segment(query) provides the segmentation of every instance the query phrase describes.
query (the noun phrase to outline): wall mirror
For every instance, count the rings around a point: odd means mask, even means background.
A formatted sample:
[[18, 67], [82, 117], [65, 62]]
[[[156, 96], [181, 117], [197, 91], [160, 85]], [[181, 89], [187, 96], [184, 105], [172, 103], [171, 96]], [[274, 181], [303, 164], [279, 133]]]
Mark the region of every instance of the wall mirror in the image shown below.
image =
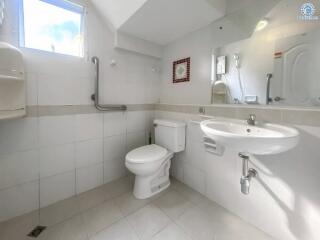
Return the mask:
[[320, 5], [319, 1], [312, 2], [290, 1], [282, 0], [271, 11], [258, 22], [250, 38], [245, 39], [222, 46], [214, 48], [212, 54], [212, 104], [253, 104], [279, 106], [320, 107], [320, 10]]

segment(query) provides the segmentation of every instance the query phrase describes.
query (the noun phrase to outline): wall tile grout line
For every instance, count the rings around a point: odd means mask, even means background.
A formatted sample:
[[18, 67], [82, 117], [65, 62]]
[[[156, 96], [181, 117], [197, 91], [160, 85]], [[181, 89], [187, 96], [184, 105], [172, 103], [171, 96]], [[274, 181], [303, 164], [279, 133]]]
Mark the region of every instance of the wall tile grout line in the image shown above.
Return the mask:
[[[105, 147], [106, 139], [113, 141], [114, 137], [121, 136], [124, 134], [120, 134], [104, 135], [106, 125], [104, 113], [101, 123], [102, 128], [101, 137], [95, 137], [83, 139], [76, 139], [75, 122], [76, 118], [72, 117], [72, 132], [72, 140], [66, 142], [64, 138], [58, 141], [52, 141], [44, 145], [40, 144], [40, 122], [41, 117], [34, 118], [36, 130], [32, 134], [36, 139], [35, 145], [27, 148], [15, 148], [1, 155], [6, 157], [13, 156], [22, 153], [27, 153], [30, 151], [35, 151], [37, 158], [37, 177], [34, 179], [25, 181], [18, 179], [17, 183], [13, 183], [2, 189], [0, 190], [13, 189], [14, 187], [21, 186], [25, 187], [29, 183], [37, 183], [37, 209], [41, 209], [42, 195], [40, 190], [43, 186], [41, 181], [70, 173], [74, 173], [74, 177], [72, 185], [73, 191], [72, 189], [73, 195], [77, 195], [78, 191], [77, 189], [78, 181], [78, 173], [79, 169], [85, 169], [92, 166], [101, 166], [98, 164], [102, 163], [102, 167], [101, 171], [102, 175], [102, 184], [109, 182], [115, 175], [106, 179], [106, 175], [105, 171], [106, 165]], [[54, 147], [63, 147], [69, 144], [72, 148], [72, 164], [75, 168], [70, 170], [60, 171], [58, 168], [58, 172], [41, 177], [40, 166], [40, 156], [39, 151], [53, 148]], [[84, 165], [79, 168], [76, 162], [76, 150], [75, 148], [78, 143], [86, 143], [95, 140], [101, 140], [101, 150], [102, 158], [100, 163], [100, 161], [93, 164]], [[138, 142], [141, 137], [138, 133], [143, 132], [143, 146], [146, 142], [145, 137], [146, 130], [149, 125], [146, 120], [147, 111], [141, 111], [133, 114], [133, 124], [130, 125], [133, 130], [135, 125], [141, 127], [135, 116], [141, 116], [144, 118], [143, 125], [143, 130], [136, 132], [137, 131], [129, 131], [127, 128], [128, 124], [127, 113], [124, 113], [121, 118], [124, 119], [125, 132], [124, 151], [128, 150], [129, 144], [127, 137], [129, 132], [130, 134], [131, 142], [135, 144], [138, 136]], [[50, 131], [49, 134], [58, 134], [59, 132]], [[64, 127], [69, 127], [67, 126], [63, 126], [64, 120], [59, 123]], [[115, 113], [108, 113], [111, 117]], [[24, 124], [25, 118], [20, 121]], [[60, 116], [52, 116], [53, 119]], [[85, 114], [88, 116], [92, 116], [92, 114]], [[61, 140], [65, 141], [63, 144]], [[15, 213], [12, 217], [16, 216]], [[66, 168], [60, 168], [61, 170]], [[4, 218], [5, 220], [9, 218]]]
[[[221, 105], [192, 105], [158, 104], [143, 104], [139, 105], [132, 105], [133, 107], [128, 106], [128, 112], [133, 111], [158, 111], [175, 112], [193, 114], [198, 114], [198, 107], [204, 107], [209, 114], [209, 115], [225, 117], [232, 117], [237, 118], [247, 112], [259, 112], [256, 114], [261, 115], [261, 111], [263, 111], [262, 118], [273, 112], [279, 112], [279, 117], [281, 122], [287, 122], [293, 124], [301, 124], [304, 122], [308, 125], [320, 126], [320, 124], [318, 120], [311, 121], [309, 115], [317, 118], [315, 119], [320, 119], [320, 111], [316, 109], [301, 108], [275, 107], [254, 106], [230, 105], [223, 106]], [[30, 106], [29, 109], [37, 109], [38, 114], [33, 114], [34, 110], [31, 110], [32, 113], [27, 116], [30, 117], [60, 116], [69, 115], [96, 114], [104, 114], [96, 111], [93, 106], [89, 105], [84, 105], [80, 107], [85, 108], [84, 112], [76, 105], [72, 105], [66, 106], [58, 105], [56, 106]], [[225, 110], [231, 111], [235, 111], [233, 115], [225, 114]], [[289, 115], [291, 119], [285, 119], [285, 114]], [[300, 116], [303, 112], [306, 116]], [[295, 115], [296, 113], [300, 113], [296, 116]], [[278, 120], [275, 117], [274, 120]], [[303, 117], [303, 122], [301, 118]]]

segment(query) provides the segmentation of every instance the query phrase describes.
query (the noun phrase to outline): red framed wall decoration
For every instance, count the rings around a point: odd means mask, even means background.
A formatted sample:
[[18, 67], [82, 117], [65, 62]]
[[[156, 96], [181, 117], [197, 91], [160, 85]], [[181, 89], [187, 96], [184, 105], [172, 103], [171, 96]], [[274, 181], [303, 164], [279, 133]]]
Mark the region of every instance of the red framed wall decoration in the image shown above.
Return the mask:
[[190, 80], [190, 69], [191, 57], [183, 59], [173, 62], [173, 83], [189, 82]]

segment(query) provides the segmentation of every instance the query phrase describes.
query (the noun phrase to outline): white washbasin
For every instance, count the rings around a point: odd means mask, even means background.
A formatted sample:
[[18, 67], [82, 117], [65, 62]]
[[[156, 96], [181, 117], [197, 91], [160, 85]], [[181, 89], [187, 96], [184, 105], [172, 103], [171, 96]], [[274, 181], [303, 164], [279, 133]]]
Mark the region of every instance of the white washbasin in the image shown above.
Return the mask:
[[219, 144], [241, 152], [260, 155], [275, 154], [285, 152], [293, 148], [298, 144], [300, 136], [299, 132], [293, 128], [275, 124], [259, 124], [256, 126], [247, 125], [247, 121], [230, 119], [224, 120], [211, 119], [201, 122], [201, 128], [205, 135], [214, 140]]

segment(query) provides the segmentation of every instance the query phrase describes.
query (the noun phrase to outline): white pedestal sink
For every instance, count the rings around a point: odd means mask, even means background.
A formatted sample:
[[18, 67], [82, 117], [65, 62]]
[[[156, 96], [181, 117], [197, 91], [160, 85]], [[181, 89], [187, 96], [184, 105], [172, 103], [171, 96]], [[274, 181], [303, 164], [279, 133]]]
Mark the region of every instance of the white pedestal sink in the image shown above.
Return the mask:
[[201, 128], [205, 135], [212, 139], [217, 143], [226, 147], [228, 147], [243, 153], [260, 155], [275, 154], [285, 152], [293, 148], [298, 144], [300, 135], [298, 131], [293, 128], [275, 124], [258, 124], [255, 126], [248, 125], [246, 121], [233, 119], [223, 120], [212, 119], [201, 122]]

